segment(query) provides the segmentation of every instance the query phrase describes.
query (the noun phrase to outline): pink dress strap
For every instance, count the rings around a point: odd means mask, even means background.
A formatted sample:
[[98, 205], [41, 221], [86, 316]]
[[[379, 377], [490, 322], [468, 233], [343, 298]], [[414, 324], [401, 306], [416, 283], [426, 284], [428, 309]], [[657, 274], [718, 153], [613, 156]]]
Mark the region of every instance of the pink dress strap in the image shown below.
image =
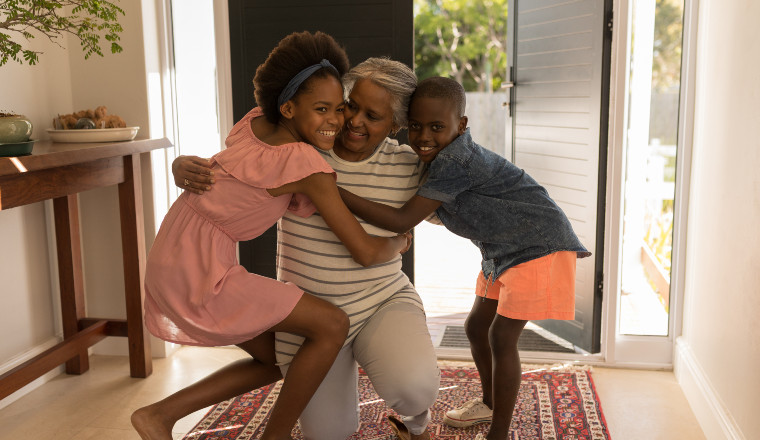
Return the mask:
[[217, 154], [212, 158], [212, 162], [218, 163], [224, 170], [237, 179], [252, 186], [259, 188], [274, 188], [300, 180], [312, 174], [319, 172], [329, 173], [336, 177], [335, 173], [315, 147], [307, 143], [297, 142], [274, 146], [264, 143], [253, 134], [251, 127], [251, 119], [264, 115], [258, 106], [252, 110], [233, 127], [226, 141], [228, 148]]

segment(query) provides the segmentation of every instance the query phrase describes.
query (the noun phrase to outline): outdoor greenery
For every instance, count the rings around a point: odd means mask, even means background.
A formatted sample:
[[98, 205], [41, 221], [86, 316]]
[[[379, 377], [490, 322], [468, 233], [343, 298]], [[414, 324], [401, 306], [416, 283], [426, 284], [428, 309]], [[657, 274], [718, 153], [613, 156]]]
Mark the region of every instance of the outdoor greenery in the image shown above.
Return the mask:
[[680, 83], [680, 78], [682, 51], [683, 11], [683, 0], [656, 0], [652, 75], [652, 81], [653, 89], [660, 91], [670, 90]]
[[[678, 136], [679, 92], [680, 86], [682, 57], [683, 9], [684, 0], [656, 0], [652, 69], [652, 113], [650, 117], [650, 138], [657, 138], [662, 145], [676, 145]], [[649, 213], [645, 219], [646, 229], [644, 236], [645, 243], [651, 250], [662, 269], [669, 274], [671, 270], [673, 235], [674, 199], [662, 200], [662, 206], [653, 206], [653, 212]], [[662, 155], [665, 159], [664, 164], [663, 182], [675, 182], [676, 155]], [[668, 292], [660, 292], [661, 295], [668, 295]]]
[[506, 81], [507, 55], [506, 37], [507, 25], [507, 0], [414, 0], [415, 18], [415, 71], [420, 79], [437, 75], [451, 77], [462, 83], [467, 91], [482, 91], [489, 92], [500, 89], [501, 83]]
[[122, 47], [117, 43], [120, 38], [119, 34], [123, 29], [118, 22], [119, 14], [124, 15], [124, 11], [113, 3], [105, 0], [0, 0], [0, 67], [10, 60], [23, 64], [35, 65], [39, 60], [41, 52], [29, 49], [29, 41], [39, 35], [46, 37], [51, 41], [62, 47], [60, 40], [66, 33], [77, 37], [87, 60], [93, 53], [103, 57], [101, 46], [101, 36], [109, 43], [111, 53], [122, 52]]

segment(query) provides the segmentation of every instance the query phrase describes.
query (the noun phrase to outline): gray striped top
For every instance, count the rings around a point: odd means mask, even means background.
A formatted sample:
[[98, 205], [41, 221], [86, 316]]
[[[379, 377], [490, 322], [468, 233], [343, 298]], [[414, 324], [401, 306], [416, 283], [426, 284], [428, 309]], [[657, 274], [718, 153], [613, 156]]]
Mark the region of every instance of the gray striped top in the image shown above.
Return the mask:
[[[365, 268], [355, 262], [346, 248], [329, 228], [318, 213], [305, 219], [288, 213], [278, 223], [277, 269], [278, 279], [296, 284], [306, 292], [333, 303], [345, 311], [350, 319], [350, 328], [346, 344], [352, 341], [368, 319], [383, 306], [396, 301], [413, 303], [422, 308], [422, 302], [406, 275], [401, 270], [401, 255], [389, 262]], [[409, 146], [399, 144], [394, 140], [386, 138], [370, 157], [360, 162], [351, 162], [341, 159], [332, 151], [321, 151], [329, 165], [337, 172], [337, 183], [348, 190], [367, 199], [399, 207], [415, 194], [418, 188], [423, 165]], [[303, 338], [287, 333], [276, 333], [276, 350], [278, 363], [287, 364], [300, 346]], [[397, 234], [375, 227], [359, 219], [361, 224], [370, 235], [381, 236], [392, 236]]]

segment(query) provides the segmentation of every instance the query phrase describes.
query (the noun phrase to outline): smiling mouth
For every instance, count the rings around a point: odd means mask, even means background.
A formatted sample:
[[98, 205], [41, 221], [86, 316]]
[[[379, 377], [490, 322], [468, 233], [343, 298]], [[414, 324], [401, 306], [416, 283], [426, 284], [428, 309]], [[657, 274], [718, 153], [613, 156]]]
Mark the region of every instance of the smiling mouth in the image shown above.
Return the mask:
[[334, 137], [339, 132], [335, 130], [318, 130], [317, 132], [322, 135], [325, 136], [330, 137]]
[[426, 147], [418, 146], [418, 149], [423, 152], [427, 152], [432, 151], [436, 148], [434, 146]]
[[367, 134], [357, 132], [353, 130], [349, 129], [348, 128], [348, 133], [353, 136], [363, 137], [368, 135], [365, 135]]

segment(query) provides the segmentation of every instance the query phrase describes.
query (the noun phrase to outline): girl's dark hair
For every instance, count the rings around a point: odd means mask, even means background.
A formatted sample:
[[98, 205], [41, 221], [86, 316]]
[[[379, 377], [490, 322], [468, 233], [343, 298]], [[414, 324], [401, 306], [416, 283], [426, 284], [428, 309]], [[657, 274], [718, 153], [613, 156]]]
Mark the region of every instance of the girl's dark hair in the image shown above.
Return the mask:
[[331, 75], [340, 81], [350, 66], [346, 51], [329, 35], [319, 31], [312, 33], [304, 31], [293, 33], [283, 38], [267, 57], [266, 61], [257, 68], [253, 81], [255, 99], [268, 121], [276, 124], [281, 118], [278, 102], [278, 97], [291, 79], [303, 69], [318, 63], [323, 59], [327, 60], [337, 69], [338, 74], [331, 68], [321, 68], [312, 75], [299, 87], [294, 97], [298, 96], [301, 92], [310, 90], [309, 85], [314, 78], [324, 78]]

